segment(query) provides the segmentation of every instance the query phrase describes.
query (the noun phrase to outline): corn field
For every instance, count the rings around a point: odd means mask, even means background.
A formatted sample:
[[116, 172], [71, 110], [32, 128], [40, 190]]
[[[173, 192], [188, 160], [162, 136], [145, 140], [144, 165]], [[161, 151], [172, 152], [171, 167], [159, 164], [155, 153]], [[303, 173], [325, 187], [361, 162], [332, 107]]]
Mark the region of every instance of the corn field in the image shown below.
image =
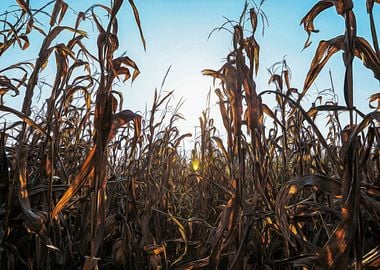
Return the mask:
[[[358, 34], [352, 0], [332, 0], [310, 1], [310, 10], [301, 21], [307, 36], [305, 50], [318, 35], [313, 21], [326, 10], [335, 9], [338, 20], [344, 20], [345, 31], [341, 35], [320, 41], [301, 89], [292, 85], [290, 68], [284, 59], [269, 69], [269, 89], [257, 89], [256, 84], [260, 61], [260, 46], [256, 40], [257, 30], [266, 19], [261, 3], [246, 2], [239, 18], [215, 29], [227, 28], [231, 33], [232, 50], [226, 53], [222, 67], [206, 67], [202, 72], [213, 84], [223, 125], [217, 127], [208, 108], [199, 115], [199, 134], [182, 133], [177, 122], [182, 118], [179, 106], [169, 109], [172, 92], [155, 91], [152, 106], [144, 116], [123, 108], [123, 94], [115, 90], [115, 84], [129, 83], [138, 79], [139, 69], [132, 56], [119, 53], [118, 25], [124, 20], [118, 13], [123, 4], [131, 8], [140, 37], [132, 46], [147, 46], [138, 11], [133, 0], [112, 0], [109, 6], [90, 3], [88, 9], [76, 13], [72, 25], [64, 25], [66, 16], [74, 16], [68, 3], [63, 0], [50, 1], [37, 8], [30, 5], [29, 0], [15, 0], [16, 8], [0, 14], [0, 57], [12, 51], [28, 50], [33, 34], [43, 40], [35, 60], [0, 64], [0, 133], [0, 269], [325, 269], [380, 269], [380, 92], [370, 95], [368, 112], [358, 110], [353, 99], [354, 88], [353, 60], [363, 64], [376, 80], [380, 81], [380, 53], [376, 27], [380, 26], [373, 16], [373, 10], [379, 7], [380, 0], [355, 1], [355, 5], [366, 5], [369, 18], [371, 35], [368, 40]], [[344, 104], [337, 103], [333, 86], [329, 93], [315, 97], [316, 102], [308, 104], [303, 99], [333, 54], [341, 54], [345, 71], [343, 82]], [[195, 141], [191, 156], [186, 155], [181, 147], [191, 136]], [[23, 97], [20, 108], [7, 105], [15, 96]], [[55, 75], [49, 84], [42, 77], [46, 68]], [[36, 100], [39, 89], [49, 96], [43, 103]], [[89, 22], [94, 26], [94, 33], [84, 32], [82, 25]], [[263, 96], [273, 99], [274, 107], [263, 102]], [[88, 46], [86, 38], [95, 37], [93, 46]]]

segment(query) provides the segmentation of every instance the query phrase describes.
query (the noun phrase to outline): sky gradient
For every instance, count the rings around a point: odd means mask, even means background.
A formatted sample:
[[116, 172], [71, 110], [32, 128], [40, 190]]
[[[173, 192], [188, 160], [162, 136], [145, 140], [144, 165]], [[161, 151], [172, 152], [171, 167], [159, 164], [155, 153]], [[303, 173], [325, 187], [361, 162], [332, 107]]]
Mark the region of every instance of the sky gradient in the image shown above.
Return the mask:
[[[222, 66], [224, 58], [232, 48], [231, 34], [226, 31], [216, 32], [208, 40], [208, 35], [212, 30], [225, 22], [225, 17], [234, 20], [239, 18], [244, 4], [244, 0], [134, 0], [139, 10], [143, 29], [147, 44], [146, 53], [143, 49], [128, 1], [127, 0], [119, 13], [119, 54], [125, 51], [139, 66], [141, 74], [132, 85], [128, 83], [120, 88], [124, 95], [125, 107], [135, 111], [144, 112], [146, 105], [151, 106], [155, 87], [159, 88], [167, 70], [171, 65], [171, 70], [167, 78], [164, 91], [176, 90], [173, 105], [182, 97], [185, 101], [181, 111], [187, 120], [179, 124], [186, 132], [194, 130], [201, 112], [206, 107], [206, 97], [209, 90], [213, 89], [212, 78], [201, 75], [202, 69], [218, 69]], [[261, 36], [261, 21], [256, 36], [261, 47], [259, 75], [256, 79], [258, 92], [274, 87], [268, 85], [269, 74], [267, 70], [272, 64], [285, 58], [292, 71], [292, 86], [301, 89], [311, 61], [319, 41], [323, 39], [330, 39], [344, 32], [344, 20], [336, 14], [335, 9], [329, 9], [315, 20], [315, 27], [321, 31], [312, 36], [312, 45], [302, 52], [302, 49], [307, 36], [299, 22], [316, 1], [296, 0], [266, 0], [263, 7], [269, 21], [269, 27], [265, 26], [265, 35]], [[379, 91], [379, 83], [373, 78], [373, 74], [363, 66], [357, 58], [354, 63], [354, 102], [358, 108], [364, 111], [368, 110], [368, 96]], [[344, 104], [343, 87], [344, 70], [341, 53], [334, 55], [308, 92], [312, 94], [330, 87], [328, 72], [331, 69], [340, 104]], [[365, 1], [354, 1], [358, 27], [358, 35], [366, 37], [371, 43], [368, 17], [365, 8]], [[31, 46], [25, 53], [15, 49], [3, 57], [1, 68], [10, 63], [27, 59], [36, 59], [38, 42], [31, 40]], [[84, 10], [93, 3], [98, 2], [109, 5], [110, 1], [73, 1], [66, 1], [75, 11]], [[212, 92], [211, 107], [214, 116], [220, 124], [214, 91]], [[2, 0], [1, 14], [16, 1]], [[375, 21], [380, 22], [380, 5], [375, 5], [374, 13]], [[41, 6], [42, 1], [30, 0], [32, 6]], [[7, 102], [17, 107], [17, 100], [8, 98]], [[89, 35], [96, 37], [97, 33], [88, 28]], [[65, 21], [70, 23], [70, 17]]]

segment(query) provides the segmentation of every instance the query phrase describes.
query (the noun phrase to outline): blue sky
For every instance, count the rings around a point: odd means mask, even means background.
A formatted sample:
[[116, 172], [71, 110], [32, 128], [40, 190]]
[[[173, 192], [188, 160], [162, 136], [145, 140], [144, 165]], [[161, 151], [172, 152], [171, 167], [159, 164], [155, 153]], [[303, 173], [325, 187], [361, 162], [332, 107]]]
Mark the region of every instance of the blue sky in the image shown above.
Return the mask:
[[[175, 89], [175, 100], [179, 101], [182, 96], [185, 101], [181, 111], [188, 121], [180, 123], [185, 131], [193, 131], [194, 126], [198, 125], [198, 118], [205, 107], [207, 94], [210, 88], [213, 89], [212, 79], [201, 75], [201, 70], [206, 68], [217, 69], [223, 64], [223, 59], [231, 49], [231, 36], [227, 31], [217, 32], [207, 41], [207, 38], [211, 30], [225, 22], [224, 16], [231, 19], [238, 19], [244, 4], [244, 0], [134, 0], [140, 13], [144, 33], [147, 43], [147, 52], [143, 50], [130, 7], [127, 0], [119, 14], [119, 30], [120, 54], [126, 50], [129, 56], [136, 61], [141, 71], [140, 75], [132, 85], [128, 83], [120, 88], [124, 94], [125, 107], [137, 111], [144, 111], [146, 104], [151, 104], [155, 87], [159, 87], [168, 67], [172, 66], [164, 89], [169, 91]], [[257, 80], [258, 91], [270, 88], [267, 83], [269, 78], [267, 68], [285, 57], [292, 71], [292, 86], [301, 89], [310, 63], [319, 40], [332, 38], [344, 32], [344, 20], [337, 16], [334, 9], [326, 10], [315, 22], [315, 26], [321, 32], [312, 36], [313, 45], [301, 52], [307, 36], [299, 22], [316, 1], [298, 0], [266, 0], [263, 7], [269, 21], [269, 27], [265, 27], [265, 35], [256, 34], [261, 47], [260, 69]], [[355, 60], [354, 77], [354, 102], [361, 110], [368, 110], [368, 96], [379, 91], [379, 82], [374, 79], [372, 73], [365, 68], [359, 60]], [[327, 71], [331, 68], [340, 104], [344, 103], [342, 84], [344, 72], [341, 53], [337, 53], [328, 63], [310, 90], [310, 94], [331, 87]], [[0, 64], [1, 69], [10, 63], [27, 59], [36, 59], [39, 40], [31, 40], [31, 46], [26, 52], [20, 52], [16, 49], [6, 54]], [[369, 26], [364, 1], [354, 1], [358, 27], [358, 35], [369, 38]], [[68, 1], [67, 2], [75, 11], [84, 10], [90, 5], [96, 2], [107, 4], [111, 1]], [[213, 91], [211, 105], [214, 117], [218, 119], [218, 113]], [[2, 0], [1, 13], [16, 1]], [[380, 5], [375, 6], [375, 21], [380, 22]], [[7, 98], [7, 104], [17, 106], [20, 99]], [[39, 7], [45, 1], [31, 0], [31, 5]], [[88, 31], [90, 36], [95, 36], [90, 27]], [[66, 22], [70, 23], [73, 17], [68, 17]], [[48, 68], [45, 76], [49, 79]]]

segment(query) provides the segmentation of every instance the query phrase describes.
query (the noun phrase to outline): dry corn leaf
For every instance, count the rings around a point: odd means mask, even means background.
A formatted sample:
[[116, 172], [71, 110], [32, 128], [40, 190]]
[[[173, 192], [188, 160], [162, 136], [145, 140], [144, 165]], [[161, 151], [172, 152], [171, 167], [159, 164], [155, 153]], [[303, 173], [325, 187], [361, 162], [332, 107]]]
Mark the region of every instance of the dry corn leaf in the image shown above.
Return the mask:
[[310, 46], [311, 42], [310, 40], [311, 34], [312, 32], [316, 33], [320, 30], [316, 30], [314, 26], [314, 21], [317, 16], [322, 12], [327, 9], [333, 6], [333, 3], [329, 1], [320, 1], [314, 5], [301, 21], [300, 24], [304, 24], [304, 28], [308, 35], [308, 37], [305, 43], [304, 48], [304, 49]]
[[344, 41], [344, 36], [339, 36], [327, 41], [321, 41], [318, 47], [305, 80], [303, 90], [299, 98], [299, 100], [304, 96], [324, 66], [332, 55], [339, 51], [343, 49]]

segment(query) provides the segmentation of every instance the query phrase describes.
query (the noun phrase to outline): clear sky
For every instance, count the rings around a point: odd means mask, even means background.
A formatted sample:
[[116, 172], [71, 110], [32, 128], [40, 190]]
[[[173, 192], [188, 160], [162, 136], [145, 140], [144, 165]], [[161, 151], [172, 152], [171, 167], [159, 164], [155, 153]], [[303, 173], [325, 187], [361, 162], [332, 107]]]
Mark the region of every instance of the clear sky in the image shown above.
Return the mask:
[[[128, 55], [138, 63], [141, 73], [132, 86], [128, 83], [122, 87], [126, 107], [135, 111], [144, 111], [146, 104], [151, 104], [155, 87], [159, 87], [168, 67], [172, 66], [164, 89], [169, 91], [174, 89], [177, 102], [182, 96], [185, 101], [181, 111], [187, 120], [180, 125], [187, 131], [193, 131], [194, 126], [198, 125], [198, 118], [205, 107], [207, 94], [212, 85], [212, 79], [201, 75], [201, 70], [206, 68], [219, 69], [223, 63], [223, 59], [231, 49], [231, 36], [227, 31], [215, 32], [209, 40], [206, 40], [211, 30], [225, 22], [224, 16], [231, 19], [238, 19], [245, 0], [134, 0], [140, 13], [144, 33], [147, 43], [147, 51], [144, 52], [128, 1], [124, 0], [124, 5], [119, 14], [119, 32], [120, 54], [126, 50]], [[265, 35], [256, 34], [261, 47], [260, 69], [257, 81], [258, 91], [269, 89], [267, 68], [285, 57], [292, 71], [292, 86], [301, 89], [310, 63], [319, 40], [332, 38], [344, 32], [344, 20], [337, 16], [334, 9], [326, 10], [315, 22], [315, 26], [321, 32], [312, 36], [313, 45], [301, 52], [307, 36], [299, 22], [316, 1], [308, 0], [266, 0], [263, 7], [269, 21], [269, 27], [265, 27]], [[372, 72], [367, 70], [356, 58], [354, 72], [354, 103], [365, 112], [368, 107], [368, 96], [379, 91], [379, 83], [373, 77]], [[337, 53], [328, 63], [315, 83], [310, 89], [310, 93], [316, 93], [317, 89], [321, 90], [331, 87], [327, 71], [331, 68], [340, 103], [344, 103], [342, 85], [344, 72], [341, 53]], [[369, 38], [369, 22], [365, 7], [365, 1], [354, 0], [358, 26], [358, 35]], [[1, 69], [12, 61], [30, 59], [35, 59], [38, 53], [34, 40], [28, 52], [20, 52], [16, 50], [4, 56], [0, 64]], [[67, 0], [66, 2], [75, 10], [85, 10], [88, 6], [100, 2], [108, 5], [111, 1], [87, 1]], [[1, 13], [16, 1], [1, 0]], [[375, 20], [380, 23], [380, 5], [375, 5]], [[212, 98], [212, 109], [216, 118], [218, 114], [215, 98]], [[32, 6], [40, 6], [46, 1], [30, 0]], [[89, 35], [97, 36], [90, 28]], [[8, 105], [15, 101], [7, 99]]]

